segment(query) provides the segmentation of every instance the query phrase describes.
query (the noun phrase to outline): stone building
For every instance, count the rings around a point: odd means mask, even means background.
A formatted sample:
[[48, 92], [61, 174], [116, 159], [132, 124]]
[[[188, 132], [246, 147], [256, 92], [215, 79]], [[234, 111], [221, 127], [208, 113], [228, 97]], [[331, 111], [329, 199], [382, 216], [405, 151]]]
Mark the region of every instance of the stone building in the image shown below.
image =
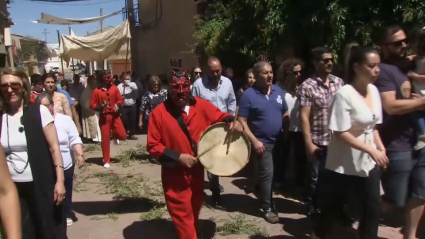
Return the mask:
[[[183, 69], [189, 70], [199, 63], [197, 56], [192, 51], [194, 43], [193, 33], [194, 35], [196, 17], [202, 14], [205, 10], [207, 2], [194, 0], [165, 1], [157, 0], [138, 0], [137, 4], [135, 0], [134, 10], [135, 14], [131, 29], [132, 38], [131, 42], [133, 70], [143, 79], [145, 75], [150, 74], [170, 76], [170, 69], [178, 70]], [[130, 16], [130, 23], [132, 21]]]
[[8, 12], [7, 7], [10, 2], [9, 0], [4, 0], [0, 1], [0, 68], [8, 67], [10, 65], [8, 61], [9, 61], [7, 51], [4, 40], [4, 29], [6, 28], [10, 28], [10, 26], [14, 24], [13, 23], [9, 17], [9, 13]]

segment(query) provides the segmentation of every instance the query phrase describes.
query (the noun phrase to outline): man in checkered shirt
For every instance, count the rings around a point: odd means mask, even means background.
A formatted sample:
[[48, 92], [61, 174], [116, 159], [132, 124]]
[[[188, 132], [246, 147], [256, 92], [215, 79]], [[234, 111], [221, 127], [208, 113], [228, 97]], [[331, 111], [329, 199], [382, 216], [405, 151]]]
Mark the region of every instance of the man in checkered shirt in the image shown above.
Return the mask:
[[333, 67], [333, 59], [331, 50], [325, 47], [317, 47], [312, 50], [312, 57], [315, 68], [315, 74], [310, 78], [304, 81], [301, 85], [298, 91], [298, 97], [301, 107], [300, 111], [301, 125], [308, 155], [310, 160], [308, 172], [310, 182], [307, 191], [306, 203], [308, 216], [316, 215], [317, 211], [317, 200], [316, 189], [319, 172], [324, 168], [325, 164], [327, 147], [330, 140], [330, 132], [328, 128], [328, 113], [332, 98], [338, 89], [340, 89], [344, 84], [343, 80], [331, 74]]

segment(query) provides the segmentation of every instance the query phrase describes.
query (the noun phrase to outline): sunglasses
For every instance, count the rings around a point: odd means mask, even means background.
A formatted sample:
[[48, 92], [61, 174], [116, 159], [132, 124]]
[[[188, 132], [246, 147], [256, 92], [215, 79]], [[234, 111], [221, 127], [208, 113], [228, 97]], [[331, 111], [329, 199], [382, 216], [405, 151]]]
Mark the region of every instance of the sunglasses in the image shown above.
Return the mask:
[[398, 41], [388, 43], [385, 45], [389, 45], [397, 47], [403, 46], [403, 42], [405, 45], [408, 45], [408, 39], [406, 38]]
[[301, 70], [299, 71], [293, 71], [293, 74], [297, 75], [295, 74], [301, 74], [302, 71]]
[[3, 91], [8, 91], [9, 87], [14, 91], [17, 91], [21, 89], [22, 88], [22, 84], [21, 83], [13, 82], [9, 84], [1, 84], [0, 86], [0, 90]]
[[197, 75], [201, 75], [203, 73], [201, 72], [195, 71], [194, 74]]
[[326, 59], [322, 59], [321, 61], [326, 64], [332, 62], [333, 62], [333, 58], [324, 58]]

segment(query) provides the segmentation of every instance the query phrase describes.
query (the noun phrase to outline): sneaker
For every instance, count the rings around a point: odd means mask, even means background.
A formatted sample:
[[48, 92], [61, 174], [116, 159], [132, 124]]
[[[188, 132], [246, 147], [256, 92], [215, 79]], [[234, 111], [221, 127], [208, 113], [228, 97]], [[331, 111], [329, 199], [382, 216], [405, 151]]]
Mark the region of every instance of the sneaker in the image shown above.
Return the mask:
[[68, 228], [70, 226], [72, 226], [73, 222], [74, 221], [70, 218], [67, 218], [66, 220]]
[[104, 166], [104, 168], [108, 168], [106, 169], [110, 168], [110, 167], [109, 163], [105, 163]]
[[425, 141], [421, 140], [420, 139], [414, 147], [414, 150], [419, 150], [425, 147]]
[[272, 224], [278, 223], [279, 222], [279, 218], [277, 214], [278, 213], [276, 213], [269, 209], [269, 210], [264, 211], [264, 219], [268, 222]]
[[138, 138], [133, 135], [129, 136], [126, 138], [129, 140], [138, 140]]
[[119, 145], [120, 144], [120, 140], [117, 139], [113, 142], [117, 145]]

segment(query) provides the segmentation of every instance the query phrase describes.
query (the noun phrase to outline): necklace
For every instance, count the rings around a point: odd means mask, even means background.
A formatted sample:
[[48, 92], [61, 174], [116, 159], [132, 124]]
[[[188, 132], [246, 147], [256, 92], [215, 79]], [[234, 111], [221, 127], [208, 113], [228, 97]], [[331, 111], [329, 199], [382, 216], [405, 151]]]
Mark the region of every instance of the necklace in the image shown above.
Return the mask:
[[[9, 118], [8, 114], [6, 114], [6, 118], [7, 134], [7, 140], [8, 150], [10, 153], [6, 156], [12, 155], [13, 155], [17, 158], [21, 159], [23, 162], [24, 160], [16, 154], [12, 152], [10, 145], [10, 140], [9, 123], [8, 118]], [[16, 173], [21, 174], [25, 171], [29, 164], [29, 160], [27, 158], [25, 166], [21, 169], [17, 168], [17, 167], [13, 161], [14, 160], [7, 159], [7, 157], [6, 157], [7, 163], [8, 161]]]

